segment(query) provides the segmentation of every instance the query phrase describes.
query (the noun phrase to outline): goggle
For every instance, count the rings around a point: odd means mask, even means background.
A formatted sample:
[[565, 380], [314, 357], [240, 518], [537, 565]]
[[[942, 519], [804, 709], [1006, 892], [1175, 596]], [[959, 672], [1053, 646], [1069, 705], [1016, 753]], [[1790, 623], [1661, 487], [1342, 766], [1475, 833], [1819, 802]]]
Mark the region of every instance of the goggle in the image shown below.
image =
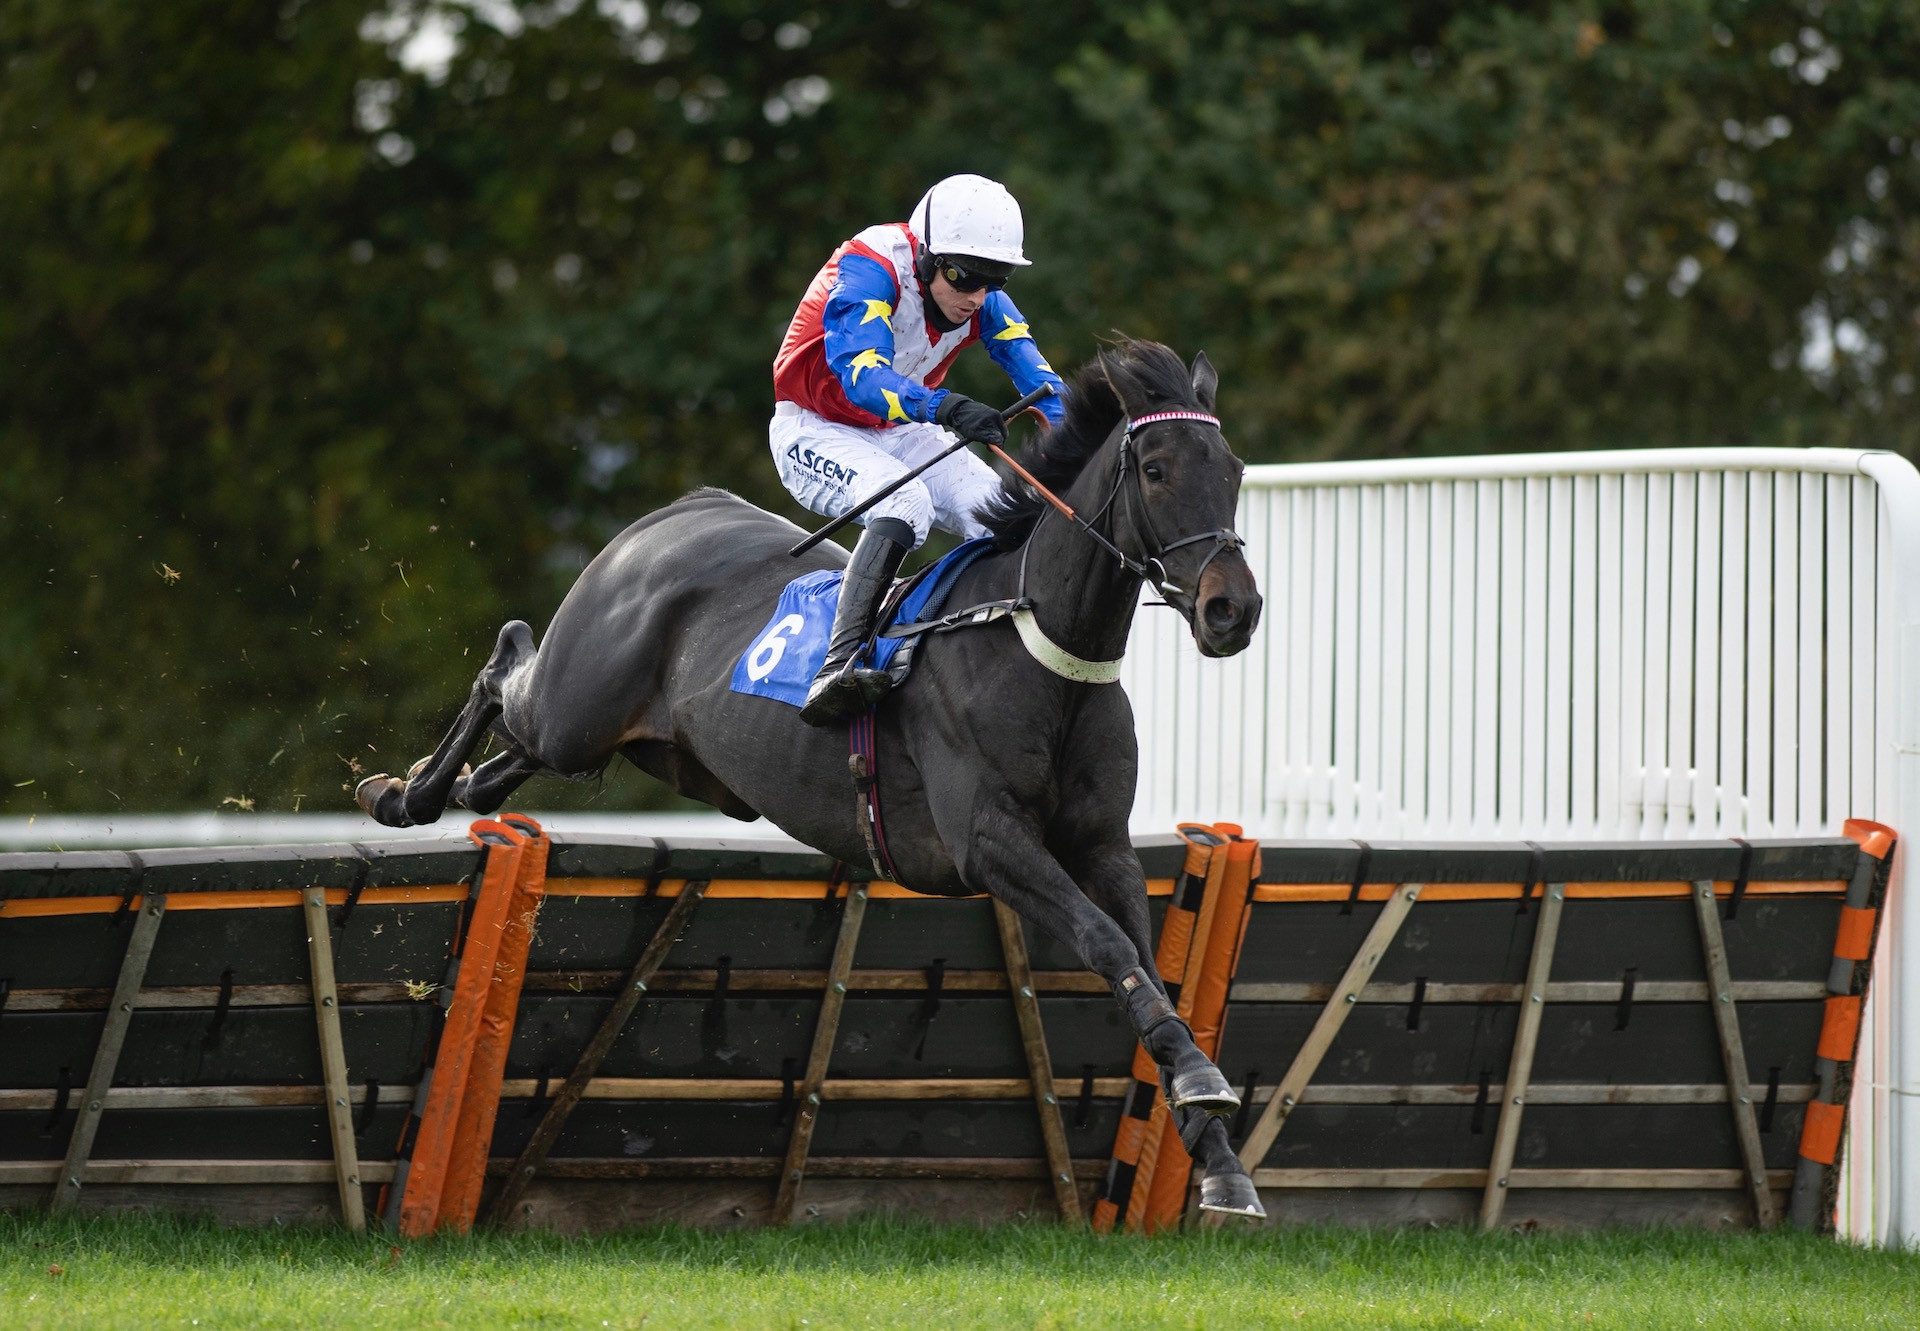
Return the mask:
[[1003, 289], [1007, 280], [1007, 274], [988, 274], [969, 269], [951, 257], [936, 257], [936, 271], [957, 291], [969, 293], [981, 290], [996, 291]]

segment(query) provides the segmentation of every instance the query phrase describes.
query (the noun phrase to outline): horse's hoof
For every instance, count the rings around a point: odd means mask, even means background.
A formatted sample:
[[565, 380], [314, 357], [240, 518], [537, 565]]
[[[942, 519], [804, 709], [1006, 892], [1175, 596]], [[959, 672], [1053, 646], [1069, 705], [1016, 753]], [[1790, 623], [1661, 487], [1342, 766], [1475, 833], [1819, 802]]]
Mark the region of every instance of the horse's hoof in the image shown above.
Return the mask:
[[413, 825], [406, 815], [404, 807], [405, 782], [383, 773], [367, 777], [355, 787], [355, 800], [367, 815], [383, 825], [398, 828], [408, 827]]
[[1264, 1219], [1266, 1214], [1251, 1178], [1243, 1173], [1204, 1176], [1201, 1186], [1200, 1209], [1204, 1211], [1255, 1219]]
[[1228, 1116], [1238, 1111], [1241, 1101], [1231, 1086], [1215, 1066], [1208, 1064], [1174, 1076], [1169, 1100], [1174, 1109], [1189, 1108], [1198, 1109], [1215, 1116]]

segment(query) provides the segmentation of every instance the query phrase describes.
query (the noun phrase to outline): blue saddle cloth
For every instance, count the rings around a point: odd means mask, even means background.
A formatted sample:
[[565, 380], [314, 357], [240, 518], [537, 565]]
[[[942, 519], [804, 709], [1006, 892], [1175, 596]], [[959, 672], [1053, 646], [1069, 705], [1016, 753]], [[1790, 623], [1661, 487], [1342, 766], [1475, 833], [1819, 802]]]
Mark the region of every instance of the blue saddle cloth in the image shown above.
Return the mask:
[[[841, 570], [818, 570], [799, 576], [784, 588], [770, 620], [741, 656], [734, 669], [729, 686], [733, 692], [770, 698], [797, 708], [803, 706], [810, 685], [824, 660], [843, 578]], [[959, 575], [992, 547], [991, 537], [967, 541], [918, 574], [880, 628], [917, 623], [937, 616]], [[914, 637], [880, 637], [865, 662], [870, 668], [887, 670]]]

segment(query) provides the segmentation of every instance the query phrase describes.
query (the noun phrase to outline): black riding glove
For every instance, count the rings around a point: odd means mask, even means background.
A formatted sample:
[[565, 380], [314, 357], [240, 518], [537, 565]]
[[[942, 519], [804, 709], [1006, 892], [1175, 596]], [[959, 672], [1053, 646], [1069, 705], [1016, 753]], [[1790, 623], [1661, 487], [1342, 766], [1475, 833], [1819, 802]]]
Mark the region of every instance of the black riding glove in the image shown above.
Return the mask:
[[1006, 438], [1005, 426], [998, 412], [987, 405], [950, 391], [935, 412], [935, 422], [963, 439], [984, 444], [1001, 444]]

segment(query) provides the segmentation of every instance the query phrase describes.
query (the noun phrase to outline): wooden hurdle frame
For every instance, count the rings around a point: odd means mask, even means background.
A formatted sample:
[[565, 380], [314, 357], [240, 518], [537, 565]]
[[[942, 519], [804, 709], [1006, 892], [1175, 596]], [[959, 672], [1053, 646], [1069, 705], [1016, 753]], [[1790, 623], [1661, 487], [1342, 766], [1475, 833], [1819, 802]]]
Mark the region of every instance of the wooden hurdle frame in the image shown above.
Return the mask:
[[[74, 1114], [63, 1161], [0, 1159], [0, 1189], [51, 1184], [47, 1205], [72, 1208], [94, 1184], [331, 1186], [342, 1222], [363, 1227], [368, 1188], [389, 1187], [388, 1215], [404, 1235], [472, 1225], [540, 1222], [528, 1198], [535, 1183], [733, 1182], [764, 1187], [764, 1219], [785, 1224], [822, 1210], [806, 1202], [809, 1181], [1037, 1184], [1061, 1218], [1150, 1231], [1192, 1221], [1191, 1167], [1158, 1098], [1152, 1067], [1136, 1059], [1133, 1075], [1056, 1076], [1042, 1016], [1042, 998], [1106, 998], [1105, 983], [1082, 971], [1034, 968], [1020, 921], [1001, 906], [990, 915], [1001, 964], [931, 971], [856, 966], [870, 900], [909, 897], [897, 886], [827, 876], [824, 898], [817, 884], [668, 876], [672, 855], [656, 842], [644, 878], [548, 877], [550, 841], [526, 818], [476, 823], [472, 872], [461, 881], [368, 885], [368, 860], [316, 858], [319, 886], [228, 891], [218, 902], [153, 853], [109, 896], [0, 896], [0, 920], [102, 916], [126, 936], [111, 990], [8, 988], [2, 1014], [104, 1012], [84, 1092], [70, 1110], [65, 1090], [0, 1089], [0, 1112]], [[1243, 1159], [1267, 1197], [1472, 1194], [1481, 1226], [1508, 1224], [1517, 1192], [1745, 1194], [1749, 1224], [1827, 1224], [1851, 1057], [1893, 841], [1890, 830], [1858, 821], [1847, 826], [1853, 858], [1823, 851], [1844, 877], [1799, 884], [1730, 876], [1607, 885], [1539, 872], [1556, 850], [1500, 850], [1517, 872], [1509, 882], [1399, 881], [1377, 869], [1393, 848], [1295, 850], [1317, 863], [1347, 855], [1348, 884], [1293, 866], [1291, 881], [1263, 881], [1263, 850], [1230, 825], [1183, 826], [1185, 863], [1154, 890], [1169, 901], [1159, 956], [1180, 1013], [1215, 1057], [1261, 1005], [1311, 1006], [1313, 1021], [1297, 1048], [1260, 1055], [1281, 1076], [1251, 1079], [1237, 1134]], [[604, 1060], [649, 997], [724, 996], [725, 969], [669, 966], [676, 944], [714, 896], [812, 900], [833, 945], [824, 968], [740, 968], [730, 976], [739, 993], [820, 998], [804, 1072], [793, 1079], [599, 1076]], [[447, 1013], [427, 1075], [414, 1086], [351, 1080], [340, 1009], [419, 998], [410, 985], [337, 979], [336, 942], [353, 911], [403, 903], [460, 911], [443, 986]], [[114, 1085], [136, 1011], [211, 1011], [214, 1032], [228, 1010], [309, 1005], [320, 1077], [312, 1086]], [[1026, 1076], [872, 1077], [833, 1072], [848, 995], [937, 995], [1004, 994]], [[1543, 1019], [1557, 1004], [1706, 1004], [1717, 1043], [1719, 1084], [1585, 1084], [1535, 1075]], [[1422, 1003], [1517, 1008], [1505, 1080], [1474, 1085], [1361, 1083], [1319, 1076], [1357, 1010]], [[1580, 1105], [1645, 1107], [1725, 1104], [1738, 1150], [1737, 1168], [1566, 1168], [1523, 1165], [1517, 1150], [1530, 1111]], [[1475, 1106], [1492, 1109], [1492, 1135], [1481, 1165], [1296, 1168], [1269, 1160], [1300, 1114], [1331, 1106]], [[574, 1110], [593, 1102], [793, 1103], [783, 1154], [629, 1157], [554, 1156]], [[1039, 1132], [1039, 1157], [817, 1154], [814, 1133], [832, 1103], [1000, 1103], [1029, 1101]], [[109, 1110], [320, 1109], [328, 1155], [319, 1159], [95, 1159], [95, 1142]], [[165, 922], [223, 905], [296, 907], [308, 983], [146, 984]], [[1554, 980], [1572, 903], [1610, 898], [1690, 900], [1700, 980]], [[1407, 982], [1375, 978], [1411, 925], [1450, 903], [1502, 901], [1532, 919], [1522, 980]], [[659, 896], [665, 913], [625, 971], [527, 971], [539, 903], [550, 894], [578, 899]], [[1796, 901], [1811, 893], [1839, 912], [1831, 966], [1821, 981], [1735, 977], [1724, 926], [1743, 901]], [[1341, 930], [1365, 930], [1332, 981], [1240, 979], [1250, 925], [1289, 902], [1353, 917]], [[558, 1091], [505, 1070], [520, 1001], [562, 994], [603, 995], [610, 1002]], [[1737, 1015], [1745, 1003], [1823, 1004], [1814, 1082], [1768, 1085], [1752, 1081]], [[1114, 1163], [1075, 1154], [1060, 1106], [1121, 1102]], [[1795, 1170], [1768, 1167], [1754, 1106], [1806, 1108]], [[360, 1147], [374, 1106], [418, 1100], [418, 1124], [397, 1159]], [[517, 1153], [495, 1154], [495, 1122], [504, 1099], [542, 1117]], [[633, 850], [605, 848], [610, 864], [632, 864]]]

